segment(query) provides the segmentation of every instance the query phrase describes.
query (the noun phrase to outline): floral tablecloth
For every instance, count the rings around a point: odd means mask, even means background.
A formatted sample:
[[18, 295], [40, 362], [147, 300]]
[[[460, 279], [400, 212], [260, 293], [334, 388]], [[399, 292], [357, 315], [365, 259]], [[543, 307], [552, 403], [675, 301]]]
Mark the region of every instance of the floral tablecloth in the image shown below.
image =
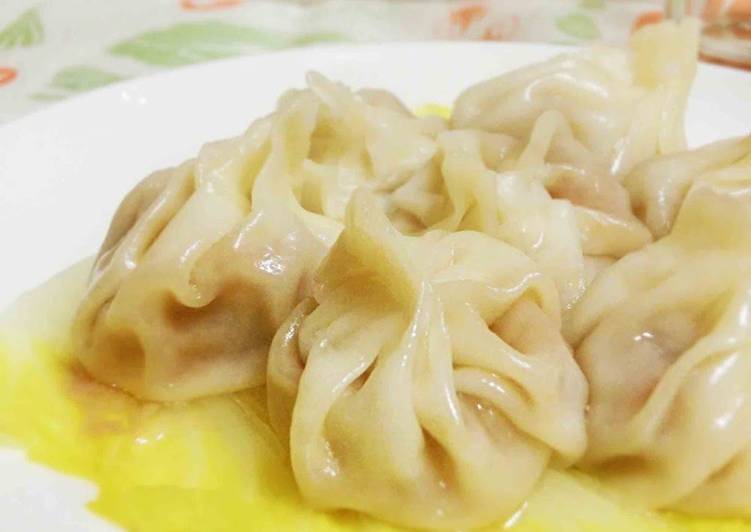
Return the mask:
[[634, 27], [660, 17], [661, 0], [506, 0], [438, 1], [338, 0], [297, 2], [236, 0], [1, 0], [0, 5], [0, 122], [7, 121], [55, 102], [116, 81], [197, 62], [288, 47], [313, 45], [319, 43], [443, 39], [515, 40], [572, 43], [596, 40], [617, 43], [624, 42]]

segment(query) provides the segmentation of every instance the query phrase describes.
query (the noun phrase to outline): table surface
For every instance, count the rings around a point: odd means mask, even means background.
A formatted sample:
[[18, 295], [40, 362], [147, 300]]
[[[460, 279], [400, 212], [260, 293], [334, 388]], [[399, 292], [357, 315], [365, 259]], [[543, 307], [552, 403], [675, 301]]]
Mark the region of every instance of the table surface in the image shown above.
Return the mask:
[[239, 0], [112, 0], [93, 2], [89, 0], [4, 0], [0, 5], [0, 124], [70, 97], [118, 81], [212, 59], [329, 42], [378, 42], [428, 40], [506, 40], [574, 44], [597, 40], [622, 45], [634, 27], [660, 17], [661, 0], [499, 0], [448, 1], [333, 0], [300, 2]]

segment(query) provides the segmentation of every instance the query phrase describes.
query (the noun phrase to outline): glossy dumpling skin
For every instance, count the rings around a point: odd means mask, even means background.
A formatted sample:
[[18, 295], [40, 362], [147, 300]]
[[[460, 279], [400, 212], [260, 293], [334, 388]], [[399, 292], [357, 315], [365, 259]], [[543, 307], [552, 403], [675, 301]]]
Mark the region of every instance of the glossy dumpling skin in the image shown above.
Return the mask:
[[632, 213], [628, 192], [586, 146], [577, 140], [564, 116], [559, 111], [546, 111], [536, 121], [527, 141], [522, 142], [506, 135], [474, 130], [452, 130], [438, 135], [442, 158], [441, 169], [446, 191], [446, 215], [432, 226], [446, 230], [468, 229], [481, 231], [513, 245], [535, 260], [545, 273], [555, 281], [559, 291], [564, 311], [570, 309], [583, 293], [592, 275], [591, 271], [649, 243], [652, 237], [647, 228]]
[[651, 156], [676, 151], [685, 148], [683, 120], [688, 92], [695, 73], [698, 41], [698, 27], [695, 20], [687, 19], [680, 24], [670, 22], [644, 27], [632, 36], [629, 53], [605, 48], [596, 48], [578, 53], [564, 55], [545, 62], [516, 70], [477, 84], [464, 91], [456, 101], [451, 119], [452, 127], [480, 129], [508, 134], [522, 139], [528, 136], [537, 118], [546, 111], [554, 110], [563, 114], [575, 132], [578, 140], [594, 153], [613, 175], [625, 175], [637, 163]]
[[559, 331], [559, 303], [554, 285], [520, 251], [478, 232], [431, 232], [421, 237], [400, 236], [364, 192], [357, 192], [348, 208], [344, 231], [316, 275], [314, 296], [301, 303], [275, 337], [269, 357], [267, 391], [272, 425], [289, 444], [294, 475], [304, 497], [315, 506], [331, 509], [354, 509], [403, 526], [441, 528], [480, 526], [509, 516], [523, 501], [552, 458], [562, 465], [578, 458], [585, 446], [583, 414], [587, 385]]
[[263, 384], [268, 348], [275, 331], [306, 292], [309, 278], [327, 249], [325, 233], [333, 239], [338, 229], [302, 210], [293, 195], [288, 173], [302, 162], [292, 149], [291, 132], [295, 132], [306, 107], [302, 101], [284, 107], [273, 117], [257, 121], [243, 136], [205, 146], [197, 159], [147, 177], [124, 200], [115, 215], [92, 272], [90, 284], [75, 318], [73, 337], [76, 356], [93, 376], [147, 400], [174, 401]]
[[[283, 94], [274, 113], [254, 123], [244, 135], [205, 146], [197, 159], [148, 177], [125, 198], [113, 220], [94, 269], [88, 291], [80, 307], [73, 332], [77, 356], [93, 376], [147, 399], [166, 401], [180, 400], [264, 384], [268, 347], [277, 328], [306, 293], [311, 274], [338, 234], [347, 201], [356, 188], [372, 189], [385, 213], [404, 230], [420, 231], [423, 226], [419, 220], [420, 198], [411, 193], [409, 201], [399, 201], [399, 190], [428, 166], [438, 149], [433, 137], [446, 126], [441, 119], [418, 119], [392, 95], [384, 91], [367, 90], [356, 93], [315, 73], [308, 75], [308, 88]], [[422, 186], [421, 194], [433, 194]]]
[[568, 336], [590, 384], [588, 424], [589, 446], [582, 465], [648, 507], [669, 508], [702, 515], [751, 516], [751, 285], [751, 167], [746, 163], [744, 173], [732, 172], [695, 184], [685, 199], [671, 232], [658, 242], [624, 258], [600, 274], [574, 312]]
[[731, 176], [723, 177], [723, 173], [740, 173], [742, 179], [749, 169], [740, 162], [751, 154], [751, 136], [723, 140], [691, 150], [679, 152], [654, 158], [640, 164], [622, 181], [629, 193], [634, 212], [649, 228], [655, 237], [662, 237], [669, 232], [684, 199], [693, 184], [699, 181], [725, 179]]
[[339, 221], [343, 219], [347, 203], [356, 189], [365, 188], [375, 195], [381, 208], [402, 232], [417, 233], [424, 231], [429, 224], [434, 210], [442, 205], [440, 183], [436, 175], [438, 146], [435, 137], [446, 128], [445, 122], [436, 116], [417, 118], [393, 95], [385, 91], [372, 90], [352, 91], [341, 83], [333, 82], [318, 74], [312, 72], [308, 77], [308, 90], [292, 91], [281, 100], [302, 98], [316, 103], [308, 119], [313, 127], [301, 132], [302, 140], [309, 145], [308, 153], [293, 178], [296, 194], [305, 210]]

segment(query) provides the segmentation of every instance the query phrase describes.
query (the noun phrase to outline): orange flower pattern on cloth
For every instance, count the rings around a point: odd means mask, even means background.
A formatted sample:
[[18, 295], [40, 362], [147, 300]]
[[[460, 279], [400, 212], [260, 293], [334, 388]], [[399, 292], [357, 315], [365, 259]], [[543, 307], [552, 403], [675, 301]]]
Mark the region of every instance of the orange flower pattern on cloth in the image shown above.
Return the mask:
[[487, 41], [493, 41], [512, 40], [519, 26], [520, 22], [519, 17], [515, 15], [511, 15], [505, 20], [505, 24], [495, 23], [497, 24], [492, 24], [487, 28], [483, 34], [482, 40]]
[[713, 20], [722, 17], [727, 17], [734, 20], [738, 20], [751, 19], [751, 0], [707, 0], [703, 13], [704, 20]]
[[664, 16], [662, 11], [658, 11], [648, 11], [641, 14], [637, 17], [632, 26], [631, 32], [633, 33], [642, 27], [651, 24], [659, 23], [663, 20]]
[[450, 11], [448, 17], [448, 29], [437, 29], [436, 34], [447, 38], [490, 41], [513, 40], [519, 27], [520, 21], [516, 14], [497, 9], [493, 2], [488, 3], [477, 3], [462, 5]]
[[460, 27], [461, 29], [466, 31], [473, 22], [483, 18], [487, 15], [487, 8], [483, 5], [470, 5], [461, 7], [450, 13], [450, 17], [451, 23]]
[[194, 11], [208, 11], [236, 6], [240, 4], [242, 0], [181, 0], [180, 3], [181, 7], [185, 10]]
[[0, 87], [8, 84], [12, 82], [17, 76], [17, 72], [15, 69], [8, 67], [0, 67]]
[[[594, 40], [617, 46], [626, 43], [633, 29], [661, 20], [664, 0], [493, 0], [436, 0], [417, 2], [410, 0], [311, 0], [296, 2], [270, 0], [190, 0], [110, 2], [85, 2], [86, 16], [80, 12], [84, 3], [67, 0], [2, 0], [0, 12], [0, 124], [54, 102], [111, 83], [193, 63], [284, 48], [331, 42], [375, 42], [441, 40], [511, 41], [582, 45]], [[706, 17], [747, 18], [751, 16], [751, 0], [692, 0], [691, 5], [702, 9]], [[149, 17], [141, 16], [147, 6]]]

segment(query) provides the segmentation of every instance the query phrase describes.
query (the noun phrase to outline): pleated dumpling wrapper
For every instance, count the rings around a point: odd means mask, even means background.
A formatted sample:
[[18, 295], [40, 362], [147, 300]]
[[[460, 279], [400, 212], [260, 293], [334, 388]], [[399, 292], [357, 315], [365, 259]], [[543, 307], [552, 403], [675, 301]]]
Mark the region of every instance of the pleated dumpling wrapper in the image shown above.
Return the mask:
[[391, 200], [395, 193], [431, 161], [438, 148], [432, 138], [446, 126], [440, 118], [417, 119], [393, 96], [384, 91], [367, 90], [356, 93], [315, 73], [308, 75], [308, 88], [283, 94], [274, 113], [254, 123], [243, 136], [206, 145], [196, 159], [148, 177], [127, 196], [114, 217], [94, 269], [88, 290], [78, 312], [73, 334], [77, 356], [92, 375], [145, 399], [173, 401], [263, 384], [268, 347], [277, 328], [306, 293], [310, 275], [339, 233], [346, 203], [356, 187], [365, 187], [377, 195], [381, 208], [405, 230], [416, 223], [409, 204]]
[[568, 336], [576, 349], [576, 356], [591, 385], [588, 415], [589, 446], [582, 465], [649, 507], [676, 509], [703, 515], [751, 517], [751, 268], [751, 155], [726, 169], [692, 185], [669, 234], [643, 250], [629, 255], [599, 275], [575, 310]]
[[554, 285], [523, 253], [482, 233], [433, 231], [417, 238], [400, 235], [364, 191], [357, 191], [348, 207], [344, 231], [317, 273], [313, 297], [302, 302], [275, 337], [269, 357], [267, 391], [270, 417], [275, 429], [289, 444], [294, 475], [304, 497], [318, 508], [358, 510], [399, 525], [432, 528], [478, 527], [510, 516], [524, 500], [552, 459], [568, 465], [585, 450], [584, 406], [588, 387], [560, 333], [559, 299]]
[[723, 172], [740, 172], [743, 176], [746, 171], [744, 165], [735, 165], [751, 154], [751, 136], [726, 139], [694, 149], [654, 158], [639, 164], [622, 182], [630, 194], [632, 206], [636, 215], [645, 223], [656, 238], [662, 237], [669, 232], [684, 199], [693, 184], [704, 179], [712, 180]]
[[310, 146], [308, 155], [295, 173], [295, 186], [302, 206], [307, 210], [335, 220], [342, 220], [351, 195], [358, 188], [368, 189], [376, 196], [380, 207], [401, 232], [418, 233], [424, 230], [436, 205], [440, 206], [442, 199], [439, 181], [432, 179], [436, 170], [438, 146], [434, 137], [447, 128], [445, 121], [435, 116], [417, 118], [395, 97], [386, 91], [364, 90], [355, 93], [341, 83], [333, 82], [318, 74], [312, 73], [308, 75], [309, 88], [304, 91], [291, 91], [281, 100], [301, 98], [317, 104], [310, 121], [311, 126], [299, 132], [300, 138]]
[[560, 56], [545, 62], [516, 70], [477, 84], [464, 91], [456, 101], [451, 118], [453, 128], [472, 128], [504, 133], [523, 139], [528, 136], [537, 118], [545, 111], [556, 110], [563, 114], [580, 142], [589, 148], [613, 175], [622, 175], [630, 171], [635, 164], [649, 157], [684, 149], [685, 139], [683, 119], [689, 89], [695, 74], [698, 48], [698, 21], [686, 18], [681, 23], [669, 22], [646, 26], [632, 35], [629, 52], [602, 47]]
[[621, 184], [574, 135], [562, 114], [557, 111], [546, 111], [537, 119], [526, 143], [521, 143], [508, 136], [475, 130], [452, 130], [438, 135], [442, 159], [441, 169], [446, 199], [445, 216], [434, 223], [432, 227], [451, 231], [465, 229], [478, 230], [511, 244], [535, 260], [543, 271], [556, 282], [564, 311], [570, 309], [582, 294], [596, 271], [627, 253], [642, 247], [651, 241], [651, 233], [632, 213], [628, 194]]
[[180, 400], [262, 384], [265, 379], [265, 363], [269, 345], [277, 328], [304, 295], [307, 281], [327, 249], [294, 213], [292, 190], [284, 185], [283, 166], [290, 163], [282, 152], [285, 128], [266, 119], [254, 124], [244, 136], [204, 146], [199, 156], [174, 169], [160, 171], [146, 178], [125, 198], [114, 217], [94, 267], [89, 286], [76, 315], [73, 332], [75, 354], [91, 374], [102, 381], [116, 385], [141, 398], [164, 401]]

